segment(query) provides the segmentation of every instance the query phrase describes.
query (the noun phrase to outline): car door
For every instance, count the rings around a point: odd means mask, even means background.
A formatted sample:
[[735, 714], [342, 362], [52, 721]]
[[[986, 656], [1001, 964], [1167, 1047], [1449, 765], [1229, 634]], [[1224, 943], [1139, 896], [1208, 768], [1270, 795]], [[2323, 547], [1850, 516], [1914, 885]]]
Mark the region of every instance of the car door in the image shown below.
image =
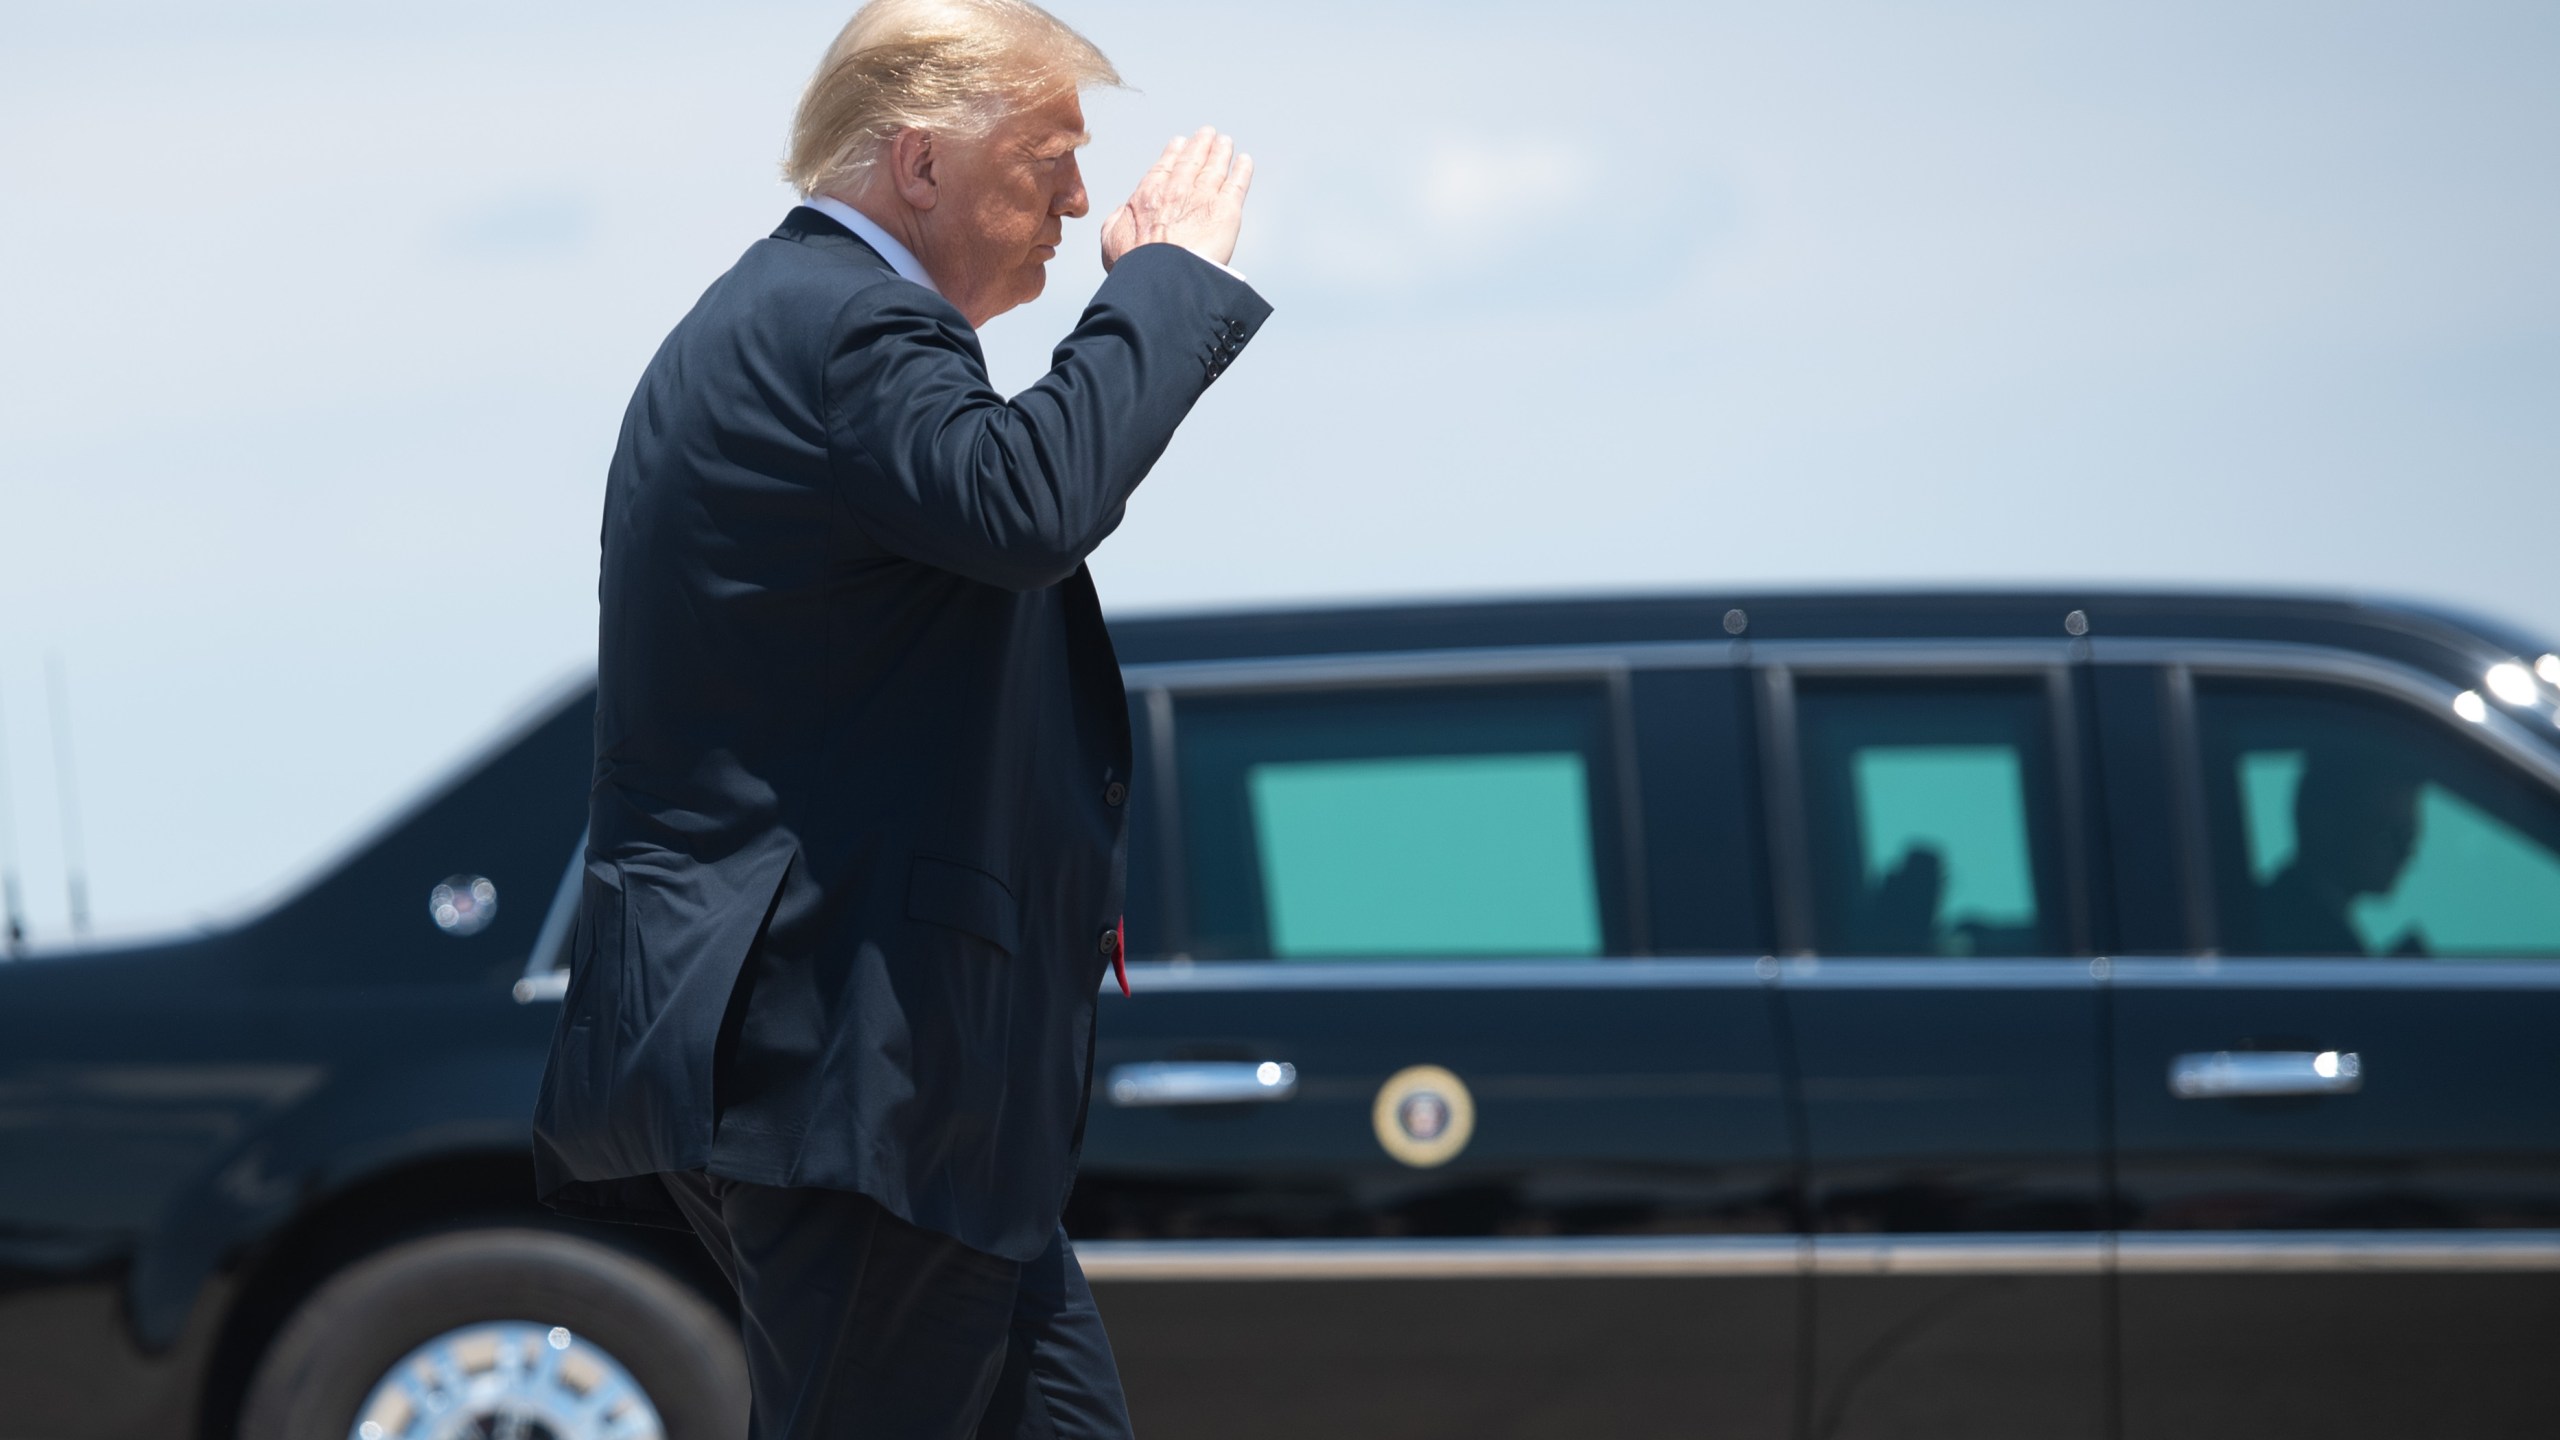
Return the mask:
[[2061, 644], [2004, 649], [1764, 647], [1763, 686], [1785, 953], [1781, 991], [1804, 1138], [1815, 1273], [1806, 1433], [1822, 1440], [1859, 1436], [2100, 1437], [2108, 1425], [2100, 995], [2090, 956], [2083, 729], [2073, 667]]
[[1790, 1205], [1794, 1177], [1771, 995], [1757, 958], [1763, 922], [1745, 688], [1730, 669], [1639, 670], [1610, 655], [1516, 657], [1170, 667], [1132, 673], [1151, 769], [1141, 778], [1128, 998], [1105, 991], [1091, 1127], [1069, 1222], [1109, 1323], [1140, 1429], [1159, 1437], [1783, 1435], [1792, 1427], [1800, 1281]]
[[2124, 776], [2129, 816], [2166, 797], [2160, 872], [2182, 877], [2190, 957], [2118, 962], [2112, 1003], [2126, 1437], [2517, 1437], [2560, 1433], [2560, 1387], [2547, 1352], [2560, 1327], [2560, 830], [2560, 763], [2525, 727], [2551, 725], [2548, 703], [2516, 709], [2396, 667], [2335, 652], [2223, 647], [2177, 651], [2116, 681], [2133, 703], [2108, 708], [2111, 728], [2161, 727], [2162, 772]]

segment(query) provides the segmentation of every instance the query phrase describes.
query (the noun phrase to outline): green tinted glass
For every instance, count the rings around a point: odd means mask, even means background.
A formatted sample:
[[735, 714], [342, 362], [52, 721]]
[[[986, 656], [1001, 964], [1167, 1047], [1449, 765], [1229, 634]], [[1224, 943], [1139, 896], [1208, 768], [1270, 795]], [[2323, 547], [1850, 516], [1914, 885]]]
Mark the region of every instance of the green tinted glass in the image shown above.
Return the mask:
[[2056, 923], [2050, 701], [2036, 680], [1853, 680], [1820, 678], [1799, 683], [1796, 704], [1816, 947], [1825, 954], [1912, 957], [2059, 954], [2064, 941]]
[[2361, 899], [2353, 907], [2354, 920], [2372, 954], [2408, 949], [2441, 955], [2560, 954], [2560, 857], [2501, 821], [2440, 786], [2428, 785], [2420, 793], [2418, 847], [2398, 886], [2386, 895]]
[[2241, 756], [2239, 775], [2246, 821], [2247, 858], [2252, 878], [2262, 884], [2283, 870], [2293, 859], [2297, 846], [2292, 810], [2305, 762], [2303, 751], [2253, 751]]
[[1623, 944], [1607, 898], [1620, 891], [1608, 692], [1584, 682], [1555, 684], [1421, 686], [1184, 698], [1174, 713], [1188, 918], [1179, 952], [1201, 960], [1602, 956]]
[[2235, 954], [2413, 956], [2483, 958], [2560, 956], [2560, 809], [2542, 786], [2495, 760], [2466, 734], [2402, 705], [2321, 687], [2217, 682], [2199, 689], [2199, 727], [2211, 774], [2221, 780], [2208, 794], [2216, 827], [2214, 853], [2225, 949]]
[[1941, 927], [1959, 932], [1978, 927], [2033, 927], [2037, 916], [2029, 846], [2025, 791], [2018, 753], [2005, 746], [1872, 746], [1855, 752], [1854, 770], [1866, 881], [1877, 887], [1916, 851], [1935, 851], [1943, 870], [1943, 889], [1938, 908]]
[[1355, 955], [1510, 954], [1591, 955], [1602, 949], [1584, 760], [1578, 753], [1550, 753], [1279, 763], [1252, 766], [1248, 778], [1272, 949], [1281, 958]]

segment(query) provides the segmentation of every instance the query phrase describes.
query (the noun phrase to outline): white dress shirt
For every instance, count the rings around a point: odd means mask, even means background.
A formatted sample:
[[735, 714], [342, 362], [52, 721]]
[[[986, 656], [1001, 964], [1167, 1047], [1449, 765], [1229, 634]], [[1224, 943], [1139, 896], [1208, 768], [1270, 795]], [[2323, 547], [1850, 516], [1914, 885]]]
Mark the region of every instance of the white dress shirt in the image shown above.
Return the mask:
[[830, 196], [810, 195], [800, 202], [846, 227], [887, 260], [898, 275], [937, 294], [938, 288], [915, 256], [876, 222], [853, 207]]

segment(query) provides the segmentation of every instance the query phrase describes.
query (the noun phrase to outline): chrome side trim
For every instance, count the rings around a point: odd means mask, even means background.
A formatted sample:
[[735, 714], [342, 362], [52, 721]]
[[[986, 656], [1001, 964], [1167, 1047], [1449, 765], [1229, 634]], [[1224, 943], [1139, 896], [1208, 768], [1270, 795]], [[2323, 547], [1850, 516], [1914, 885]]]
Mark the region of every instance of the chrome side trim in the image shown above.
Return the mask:
[[2093, 1275], [2105, 1272], [2107, 1261], [2106, 1236], [2094, 1234], [1831, 1236], [1815, 1237], [1811, 1265], [1816, 1274], [1831, 1276], [1942, 1275]]
[[2133, 1274], [2259, 1274], [2393, 1272], [2560, 1272], [2560, 1231], [2506, 1232], [2203, 1232], [2178, 1234], [1821, 1236], [1809, 1244], [1790, 1236], [1592, 1237], [1381, 1240], [1090, 1241], [1074, 1247], [1087, 1276], [1105, 1282], [1522, 1279], [1937, 1275], [2097, 1275], [2110, 1268]]
[[1371, 1280], [1793, 1275], [1801, 1268], [1801, 1243], [1791, 1235], [1729, 1237], [1576, 1237], [1535, 1239], [1100, 1241], [1078, 1243], [1074, 1250], [1088, 1278], [1098, 1281]]
[[2404, 1232], [2281, 1232], [2137, 1233], [2117, 1237], [2116, 1269], [2129, 1274], [2315, 1273], [2387, 1271], [2406, 1272], [2560, 1272], [2560, 1231], [2454, 1232], [2412, 1231]]

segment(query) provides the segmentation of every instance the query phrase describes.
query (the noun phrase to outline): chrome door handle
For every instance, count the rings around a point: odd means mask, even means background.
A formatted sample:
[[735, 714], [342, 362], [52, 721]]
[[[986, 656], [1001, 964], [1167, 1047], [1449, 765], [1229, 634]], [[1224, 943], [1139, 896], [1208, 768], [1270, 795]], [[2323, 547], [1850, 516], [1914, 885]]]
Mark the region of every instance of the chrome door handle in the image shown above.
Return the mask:
[[2362, 1081], [2361, 1057], [2353, 1051], [2291, 1052], [2224, 1051], [2181, 1054], [2169, 1066], [2169, 1089], [2178, 1098], [2212, 1098], [2346, 1094], [2360, 1090]]
[[1174, 1061], [1124, 1064], [1110, 1069], [1105, 1090], [1113, 1106], [1127, 1107], [1221, 1104], [1282, 1101], [1293, 1097], [1297, 1089], [1297, 1067], [1285, 1062], [1221, 1062]]

